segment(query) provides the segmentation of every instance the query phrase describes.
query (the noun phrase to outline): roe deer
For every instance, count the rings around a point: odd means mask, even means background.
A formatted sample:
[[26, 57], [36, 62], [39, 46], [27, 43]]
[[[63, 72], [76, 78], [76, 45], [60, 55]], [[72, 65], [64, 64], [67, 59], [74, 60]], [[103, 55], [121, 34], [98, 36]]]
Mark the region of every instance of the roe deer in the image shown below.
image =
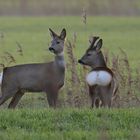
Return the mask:
[[87, 83], [89, 87], [89, 92], [91, 99], [92, 103], [91, 107], [99, 107], [100, 100], [102, 104], [101, 105], [105, 107], [111, 107], [111, 105], [112, 97], [115, 96], [116, 92], [117, 92], [118, 86], [116, 77], [112, 71], [108, 68], [104, 59], [104, 57], [101, 50], [102, 44], [102, 39], [99, 39], [99, 37], [94, 37], [93, 37], [91, 42], [90, 40], [90, 46], [86, 51], [86, 52], [83, 57], [79, 60], [77, 61], [81, 64], [90, 66], [92, 68], [91, 72], [87, 75], [86, 80]]
[[50, 107], [56, 107], [56, 103], [59, 89], [64, 85], [65, 67], [64, 56], [63, 51], [64, 47], [64, 43], [66, 35], [66, 31], [67, 30], [63, 29], [60, 35], [58, 35], [50, 29], [49, 28], [52, 39], [51, 45], [49, 49], [51, 52], [55, 54], [55, 60], [51, 62], [47, 63], [26, 64], [13, 66], [9, 67], [3, 69], [3, 71], [0, 75], [0, 80], [2, 96], [0, 98], [0, 105], [4, 103], [7, 100], [12, 97], [12, 99], [8, 107], [9, 108], [15, 108], [19, 101], [26, 91], [31, 92], [46, 92], [47, 96], [48, 103]]

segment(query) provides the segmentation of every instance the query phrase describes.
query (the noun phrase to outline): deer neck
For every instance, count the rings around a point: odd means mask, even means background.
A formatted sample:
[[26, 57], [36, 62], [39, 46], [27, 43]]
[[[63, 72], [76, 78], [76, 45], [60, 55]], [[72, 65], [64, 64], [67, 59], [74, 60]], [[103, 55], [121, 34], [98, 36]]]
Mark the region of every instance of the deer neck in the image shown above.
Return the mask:
[[63, 71], [65, 70], [65, 66], [64, 53], [63, 52], [55, 56], [55, 63], [54, 61], [56, 68], [57, 66], [58, 70]]
[[106, 69], [107, 66], [103, 55], [102, 52], [99, 52], [98, 58], [96, 60], [96, 64], [95, 64], [91, 66], [93, 70], [94, 69], [98, 67], [105, 67]]

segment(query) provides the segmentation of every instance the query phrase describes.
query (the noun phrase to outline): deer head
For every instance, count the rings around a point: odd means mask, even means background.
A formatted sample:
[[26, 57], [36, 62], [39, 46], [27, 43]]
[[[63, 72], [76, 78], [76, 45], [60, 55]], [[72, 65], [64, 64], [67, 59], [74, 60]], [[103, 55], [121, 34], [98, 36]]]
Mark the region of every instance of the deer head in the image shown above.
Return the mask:
[[88, 49], [86, 51], [82, 58], [78, 60], [79, 63], [85, 65], [91, 66], [92, 68], [99, 67], [104, 67], [106, 66], [103, 55], [101, 51], [102, 43], [103, 42], [101, 38], [100, 40], [99, 37], [93, 37], [91, 41], [90, 39], [90, 45]]
[[50, 34], [52, 38], [51, 45], [49, 48], [50, 51], [56, 55], [59, 55], [63, 53], [64, 45], [64, 43], [66, 35], [66, 30], [64, 29], [63, 28], [60, 34], [61, 35], [57, 35], [54, 31], [51, 31], [53, 30], [49, 28]]

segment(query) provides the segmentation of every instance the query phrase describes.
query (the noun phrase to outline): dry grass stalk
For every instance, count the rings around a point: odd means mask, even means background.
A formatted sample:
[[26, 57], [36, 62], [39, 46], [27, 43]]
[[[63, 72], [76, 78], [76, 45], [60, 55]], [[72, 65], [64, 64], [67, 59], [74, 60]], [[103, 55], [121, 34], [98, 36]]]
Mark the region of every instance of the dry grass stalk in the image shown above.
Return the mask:
[[73, 48], [77, 47], [75, 45], [77, 40], [77, 36], [76, 32], [74, 32], [73, 37]]
[[3, 67], [8, 66], [12, 63], [16, 63], [16, 61], [13, 55], [10, 53], [6, 51], [6, 53], [5, 51], [3, 56], [1, 56], [2, 64], [5, 66]]
[[126, 107], [140, 105], [139, 98], [135, 93], [138, 91], [138, 86], [137, 86], [139, 82], [139, 80], [138, 80], [136, 75], [136, 78], [132, 72], [132, 68], [130, 66], [128, 58], [126, 52], [124, 50], [120, 49], [120, 55], [118, 56], [113, 56], [112, 61], [112, 66], [114, 70], [115, 68], [115, 73], [117, 76], [120, 84], [119, 85], [119, 99], [117, 104], [121, 107]]
[[19, 55], [23, 56], [23, 52], [22, 45], [18, 42], [16, 42], [17, 46], [17, 51], [19, 54]]
[[125, 57], [123, 58], [124, 64], [125, 68], [126, 66], [127, 77], [128, 81], [127, 79], [128, 89], [128, 93], [126, 94], [132, 94], [132, 89], [131, 91], [132, 87], [131, 89], [132, 84], [131, 86], [132, 82], [132, 77], [131, 79], [132, 76], [130, 66], [127, 55], [124, 50], [123, 51], [120, 47], [120, 50], [123, 56]]
[[69, 61], [68, 60], [69, 64], [68, 63], [71, 72], [71, 76], [72, 86], [77, 85], [79, 82], [79, 80], [76, 66], [77, 64], [76, 60], [73, 53], [73, 46], [71, 42], [69, 41], [68, 40], [66, 44], [67, 48], [66, 46], [67, 50], [67, 53]]
[[87, 22], [87, 13], [85, 8], [83, 8], [82, 17], [82, 21], [86, 26]]

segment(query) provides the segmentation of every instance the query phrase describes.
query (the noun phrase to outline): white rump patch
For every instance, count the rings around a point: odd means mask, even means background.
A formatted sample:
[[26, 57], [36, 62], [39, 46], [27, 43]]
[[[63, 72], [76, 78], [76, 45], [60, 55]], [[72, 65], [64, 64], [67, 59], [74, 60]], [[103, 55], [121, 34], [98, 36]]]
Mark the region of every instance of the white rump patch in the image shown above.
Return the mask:
[[1, 87], [3, 76], [3, 72], [1, 72], [0, 75], [0, 85]]
[[89, 73], [86, 77], [86, 79], [87, 83], [91, 86], [96, 85], [105, 86], [109, 85], [112, 79], [112, 75], [108, 72], [103, 70], [98, 70], [100, 71], [93, 71]]

